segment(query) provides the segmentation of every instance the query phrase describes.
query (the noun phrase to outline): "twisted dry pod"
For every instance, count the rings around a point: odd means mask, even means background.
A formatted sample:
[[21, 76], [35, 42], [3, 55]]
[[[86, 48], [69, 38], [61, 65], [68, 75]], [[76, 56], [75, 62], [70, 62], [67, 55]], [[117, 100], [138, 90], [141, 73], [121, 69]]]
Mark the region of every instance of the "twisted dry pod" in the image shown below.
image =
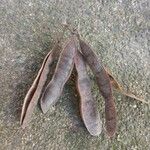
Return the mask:
[[111, 137], [113, 136], [116, 130], [116, 112], [115, 105], [113, 97], [112, 92], [110, 81], [108, 75], [105, 70], [101, 63], [98, 59], [96, 55], [93, 51], [88, 44], [87, 44], [82, 40], [79, 37], [79, 39], [81, 50], [86, 61], [90, 67], [96, 77], [97, 84], [101, 93], [105, 100], [105, 110], [106, 126], [107, 134]]
[[101, 122], [98, 110], [98, 107], [96, 106], [96, 102], [92, 95], [91, 89], [91, 85], [89, 77], [86, 69], [86, 65], [84, 60], [83, 57], [79, 51], [76, 51], [75, 60], [75, 65], [77, 72], [78, 75], [77, 80], [77, 86], [79, 94], [81, 99], [80, 100], [80, 109], [82, 118], [87, 129], [91, 135], [96, 136], [100, 134], [102, 129], [102, 122]]
[[46, 113], [51, 105], [54, 105], [57, 101], [61, 94], [64, 86], [66, 82], [70, 76], [71, 73], [74, 65], [74, 57], [76, 49], [76, 39], [73, 35], [66, 44], [60, 55], [55, 71], [53, 76], [50, 82], [47, 86], [45, 91], [44, 92], [40, 101], [41, 107], [43, 112]]
[[30, 121], [31, 120], [31, 116], [33, 112], [35, 107], [37, 104], [42, 92], [47, 79], [47, 76], [50, 70], [50, 67], [53, 63], [58, 57], [58, 54], [61, 48], [58, 41], [52, 50], [52, 51], [49, 52], [45, 58], [39, 71], [32, 85], [26, 95], [22, 109], [20, 122], [23, 128], [25, 128]]
[[137, 100], [146, 104], [148, 104], [150, 103], [146, 101], [142, 98], [136, 96], [132, 93], [128, 91], [128, 92], [125, 91], [122, 85], [120, 85], [113, 75], [111, 73], [106, 67], [105, 69], [108, 75], [112, 85], [115, 90], [116, 90], [120, 93], [124, 95], [133, 99]]

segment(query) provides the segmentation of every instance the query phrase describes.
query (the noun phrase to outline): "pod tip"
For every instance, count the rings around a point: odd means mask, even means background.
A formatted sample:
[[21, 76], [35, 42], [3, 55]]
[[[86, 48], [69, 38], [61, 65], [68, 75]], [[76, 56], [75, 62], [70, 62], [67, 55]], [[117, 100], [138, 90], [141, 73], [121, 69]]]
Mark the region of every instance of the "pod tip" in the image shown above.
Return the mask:
[[97, 126], [94, 127], [94, 126], [91, 128], [87, 126], [86, 125], [87, 129], [92, 136], [99, 136], [101, 134], [102, 130], [102, 125], [100, 121], [98, 125], [97, 123]]
[[23, 121], [21, 122], [20, 122], [22, 130], [23, 128], [24, 130], [27, 126], [28, 122], [24, 121]]
[[116, 126], [115, 128], [110, 130], [110, 129], [107, 128], [106, 130], [106, 134], [107, 134], [109, 138], [113, 138], [115, 136], [116, 132]]
[[46, 104], [42, 101], [40, 103], [41, 109], [44, 114], [48, 111], [48, 108]]
[[93, 136], [99, 136], [101, 134], [101, 130], [95, 132], [91, 132], [89, 133]]

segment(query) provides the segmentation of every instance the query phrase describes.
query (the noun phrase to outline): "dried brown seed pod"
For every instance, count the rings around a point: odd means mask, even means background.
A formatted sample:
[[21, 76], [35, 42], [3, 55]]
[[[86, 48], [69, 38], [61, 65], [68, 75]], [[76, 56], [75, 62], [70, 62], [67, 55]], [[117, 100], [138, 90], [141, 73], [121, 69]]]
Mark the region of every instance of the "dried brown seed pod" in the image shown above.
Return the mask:
[[149, 104], [149, 103], [142, 98], [136, 96], [132, 93], [128, 91], [128, 92], [125, 91], [122, 85], [121, 86], [112, 74], [106, 67], [105, 69], [108, 75], [112, 85], [115, 90], [116, 90], [120, 93], [126, 96], [139, 101], [144, 103]]
[[64, 86], [66, 82], [70, 76], [71, 73], [74, 65], [74, 57], [76, 49], [76, 39], [73, 35], [73, 37], [71, 37], [62, 51], [59, 58], [54, 74], [50, 82], [47, 86], [45, 91], [44, 92], [40, 102], [42, 111], [45, 113], [47, 112], [50, 106], [55, 104], [60, 96], [62, 92]]
[[24, 101], [22, 108], [21, 116], [20, 121], [21, 124], [23, 128], [25, 128], [29, 122], [31, 118], [32, 112], [33, 114], [34, 109], [38, 102], [38, 100], [40, 97], [46, 83], [47, 77], [50, 70], [50, 66], [52, 65], [55, 60], [57, 60], [61, 49], [60, 42], [62, 39], [64, 35], [64, 33], [66, 29], [66, 27], [63, 27], [62, 31], [63, 32], [59, 34], [59, 38], [57, 38], [56, 42], [52, 50], [46, 56], [38, 73], [34, 81], [26, 95]]
[[99, 88], [100, 92], [104, 98], [105, 100], [105, 112], [106, 124], [106, 128], [108, 136], [112, 137], [115, 134], [116, 130], [116, 114], [115, 103], [113, 98], [111, 86], [110, 81], [108, 75], [105, 70], [101, 63], [98, 59], [96, 55], [93, 51], [89, 45], [79, 38], [79, 39], [81, 50], [86, 61], [90, 67], [96, 77], [97, 84]]
[[45, 58], [41, 67], [32, 85], [26, 95], [22, 109], [20, 122], [23, 128], [25, 128], [31, 119], [31, 116], [34, 110], [34, 109], [38, 102], [39, 97], [40, 98], [42, 91], [47, 79], [47, 76], [50, 70], [50, 65], [58, 58], [58, 54], [61, 48], [58, 43], [54, 46], [53, 50], [49, 52]]
[[94, 136], [98, 136], [101, 132], [102, 128], [102, 123], [100, 119], [100, 117], [96, 103], [96, 102], [92, 94], [91, 89], [91, 84], [87, 71], [85, 61], [83, 58], [83, 57], [79, 51], [77, 51], [75, 57], [75, 65], [77, 72], [78, 75], [77, 80], [77, 86], [79, 94], [81, 99], [80, 100], [80, 109], [82, 118], [86, 127], [90, 134]]

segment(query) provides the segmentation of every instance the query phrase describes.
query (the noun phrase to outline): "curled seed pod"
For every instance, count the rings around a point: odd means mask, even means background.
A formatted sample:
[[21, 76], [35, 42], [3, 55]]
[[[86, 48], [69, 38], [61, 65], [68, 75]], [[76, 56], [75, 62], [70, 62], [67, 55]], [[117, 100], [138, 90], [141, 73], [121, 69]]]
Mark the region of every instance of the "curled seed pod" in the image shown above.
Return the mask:
[[63, 27], [62, 33], [59, 35], [59, 39], [58, 37], [57, 40], [52, 50], [46, 56], [38, 73], [32, 85], [26, 95], [24, 101], [21, 114], [20, 122], [23, 128], [25, 128], [29, 122], [34, 109], [38, 102], [39, 97], [40, 97], [46, 83], [47, 78], [49, 70], [50, 70], [50, 65], [52, 65], [55, 60], [58, 59], [59, 54], [61, 49], [60, 42], [62, 40], [64, 33], [66, 29], [66, 27]]
[[50, 82], [47, 86], [44, 92], [40, 102], [41, 104], [41, 108], [44, 114], [45, 113], [46, 113], [51, 105], [55, 104], [60, 96], [62, 92], [64, 86], [66, 82], [70, 76], [71, 73], [74, 65], [74, 57], [76, 49], [76, 40], [74, 36], [69, 40], [64, 48], [61, 53], [55, 70], [54, 74]]
[[50, 69], [50, 65], [58, 58], [58, 54], [61, 48], [58, 43], [57, 43], [53, 49], [53, 50], [49, 52], [46, 56], [40, 69], [31, 87], [27, 93], [25, 99], [24, 98], [24, 103], [22, 109], [20, 122], [22, 126], [22, 128], [25, 128], [31, 119], [31, 116], [33, 112], [35, 107], [37, 104], [45, 84], [47, 79], [48, 74]]
[[104, 68], [109, 77], [112, 87], [113, 87], [117, 90], [122, 91], [122, 87], [113, 76], [108, 69], [109, 68], [104, 67], [106, 68]]
[[148, 104], [150, 103], [146, 101], [142, 98], [136, 96], [132, 93], [128, 91], [128, 92], [125, 91], [122, 85], [120, 85], [113, 75], [112, 75], [110, 71], [107, 71], [109, 70], [105, 68], [106, 71], [110, 79], [112, 85], [115, 90], [116, 90], [120, 93], [124, 95], [133, 99], [137, 100], [146, 104]]
[[75, 66], [78, 74], [77, 81], [77, 85], [78, 91], [80, 95], [80, 109], [82, 118], [87, 129], [91, 135], [96, 136], [100, 134], [102, 129], [102, 122], [101, 122], [98, 110], [95, 99], [93, 98], [91, 90], [91, 85], [89, 77], [87, 72], [85, 63], [83, 57], [79, 51], [77, 51], [75, 57]]
[[101, 63], [98, 59], [96, 55], [93, 51], [88, 44], [87, 44], [82, 40], [79, 37], [79, 39], [81, 50], [85, 59], [96, 77], [97, 83], [98, 86], [101, 93], [105, 100], [105, 112], [106, 124], [106, 128], [108, 136], [112, 137], [114, 134], [116, 130], [116, 112], [115, 105], [113, 97], [112, 92], [110, 81], [108, 75], [105, 70]]

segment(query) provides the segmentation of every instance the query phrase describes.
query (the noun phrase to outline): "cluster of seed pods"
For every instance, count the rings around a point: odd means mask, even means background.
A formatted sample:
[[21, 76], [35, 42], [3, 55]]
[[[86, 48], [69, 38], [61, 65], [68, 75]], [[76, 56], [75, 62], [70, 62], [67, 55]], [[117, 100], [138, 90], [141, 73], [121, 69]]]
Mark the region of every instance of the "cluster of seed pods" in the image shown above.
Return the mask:
[[[111, 137], [115, 134], [116, 130], [116, 113], [115, 104], [112, 93], [112, 86], [114, 86], [117, 90], [121, 91], [122, 90], [117, 81], [113, 77], [103, 66], [101, 61], [99, 60], [94, 52], [88, 44], [80, 38], [79, 34], [73, 34], [65, 43], [62, 49], [59, 39], [55, 44], [54, 48], [49, 52], [45, 58], [41, 67], [32, 85], [26, 95], [22, 109], [20, 122], [24, 129], [29, 123], [31, 119], [32, 114], [39, 100], [40, 104], [43, 113], [46, 113], [52, 105], [55, 105], [61, 95], [65, 84], [69, 78], [72, 72], [73, 68], [75, 68], [77, 72], [77, 87], [80, 97], [80, 110], [83, 122], [84, 122], [85, 126], [91, 135], [97, 136], [101, 133], [102, 129], [102, 124], [96, 103], [96, 101], [92, 95], [90, 79], [87, 72], [87, 65], [89, 66], [96, 78], [96, 82], [99, 89], [100, 93], [103, 97], [105, 101], [105, 110], [106, 128], [106, 132], [109, 137]], [[54, 73], [51, 79], [48, 84], [46, 84], [48, 79], [48, 73], [50, 72], [51, 66], [57, 59], [58, 61]], [[134, 95], [125, 95], [135, 98]]]

